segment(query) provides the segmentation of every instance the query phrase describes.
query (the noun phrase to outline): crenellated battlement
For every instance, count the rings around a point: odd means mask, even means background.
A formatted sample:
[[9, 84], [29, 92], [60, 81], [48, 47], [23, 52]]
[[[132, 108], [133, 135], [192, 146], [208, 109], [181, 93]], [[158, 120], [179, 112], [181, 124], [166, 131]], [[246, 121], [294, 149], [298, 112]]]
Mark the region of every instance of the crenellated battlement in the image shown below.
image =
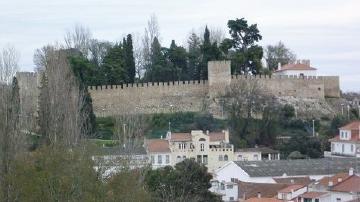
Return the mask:
[[190, 85], [196, 85], [194, 86], [203, 85], [208, 85], [208, 81], [206, 80], [188, 80], [186, 81], [181, 81], [161, 82], [156, 82], [136, 83], [128, 83], [117, 85], [109, 85], [93, 86], [89, 86], [88, 89], [91, 90], [104, 90], [123, 89], [127, 89], [132, 88], [130, 89], [139, 88], [149, 88], [168, 87], [173, 87], [171, 86], [179, 87], [184, 86], [182, 87], [187, 87]]

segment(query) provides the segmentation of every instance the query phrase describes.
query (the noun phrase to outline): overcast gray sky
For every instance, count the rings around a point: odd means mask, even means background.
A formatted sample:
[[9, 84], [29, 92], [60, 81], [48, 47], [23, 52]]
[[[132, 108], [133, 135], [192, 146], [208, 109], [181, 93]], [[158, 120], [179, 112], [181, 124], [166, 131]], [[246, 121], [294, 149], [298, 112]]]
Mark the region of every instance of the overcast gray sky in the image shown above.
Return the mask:
[[220, 27], [227, 31], [226, 26], [227, 20], [244, 17], [251, 23], [257, 23], [263, 38], [261, 45], [273, 44], [281, 40], [302, 59], [310, 59], [313, 67], [318, 68], [318, 75], [340, 75], [342, 91], [360, 91], [360, 0], [303, 0], [299, 1], [283, 0], [224, 0], [220, 1], [216, 0], [116, 0], [0, 0], [0, 48], [8, 44], [14, 45], [21, 53], [20, 65], [22, 71], [32, 71], [34, 66], [32, 60], [33, 54], [35, 49], [56, 41], [63, 42], [63, 37], [66, 31], [78, 23], [90, 28], [95, 38], [112, 41], [120, 40], [126, 33], [142, 33], [151, 14], [156, 14], [159, 22], [163, 46], [169, 46], [170, 40], [174, 39], [181, 44], [185, 41], [192, 28], [198, 29], [206, 24], [213, 27]]

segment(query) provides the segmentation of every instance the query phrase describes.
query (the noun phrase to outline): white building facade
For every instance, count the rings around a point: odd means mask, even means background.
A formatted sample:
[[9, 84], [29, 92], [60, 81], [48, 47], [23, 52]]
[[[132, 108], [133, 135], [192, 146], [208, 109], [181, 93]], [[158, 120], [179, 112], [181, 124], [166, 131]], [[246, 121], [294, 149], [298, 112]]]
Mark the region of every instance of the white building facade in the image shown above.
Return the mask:
[[352, 157], [360, 157], [360, 137], [359, 133], [360, 127], [360, 121], [354, 121], [340, 128], [339, 129], [339, 133], [336, 137], [329, 140], [331, 143], [331, 152], [329, 155], [329, 152], [325, 153], [328, 157], [329, 156]]

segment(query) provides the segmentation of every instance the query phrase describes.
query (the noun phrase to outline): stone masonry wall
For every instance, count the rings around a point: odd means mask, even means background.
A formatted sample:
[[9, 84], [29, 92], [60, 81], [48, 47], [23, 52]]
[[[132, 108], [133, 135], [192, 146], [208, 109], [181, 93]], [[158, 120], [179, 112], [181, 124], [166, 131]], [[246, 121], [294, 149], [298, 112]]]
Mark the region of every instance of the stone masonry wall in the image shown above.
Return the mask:
[[207, 81], [187, 81], [185, 82], [163, 83], [161, 82], [152, 84], [150, 83], [140, 84], [126, 87], [125, 84], [122, 89], [121, 86], [110, 86], [94, 87], [90, 87], [89, 91], [93, 100], [94, 113], [99, 116], [104, 116], [122, 114], [145, 113], [145, 114], [166, 112], [187, 111], [200, 111], [204, 106], [205, 97], [208, 93], [208, 85]]

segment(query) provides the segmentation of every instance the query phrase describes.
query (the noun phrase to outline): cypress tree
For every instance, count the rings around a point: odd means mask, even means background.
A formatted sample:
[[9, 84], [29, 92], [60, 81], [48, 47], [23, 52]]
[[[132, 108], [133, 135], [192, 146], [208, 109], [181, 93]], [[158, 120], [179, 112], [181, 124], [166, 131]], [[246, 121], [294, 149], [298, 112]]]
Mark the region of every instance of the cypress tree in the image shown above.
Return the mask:
[[127, 82], [130, 83], [134, 83], [135, 79], [135, 72], [136, 74], [135, 66], [135, 62], [133, 48], [132, 35], [130, 34], [128, 34], [125, 40], [125, 37], [124, 40], [123, 44], [124, 50], [124, 59], [125, 67], [127, 71]]

